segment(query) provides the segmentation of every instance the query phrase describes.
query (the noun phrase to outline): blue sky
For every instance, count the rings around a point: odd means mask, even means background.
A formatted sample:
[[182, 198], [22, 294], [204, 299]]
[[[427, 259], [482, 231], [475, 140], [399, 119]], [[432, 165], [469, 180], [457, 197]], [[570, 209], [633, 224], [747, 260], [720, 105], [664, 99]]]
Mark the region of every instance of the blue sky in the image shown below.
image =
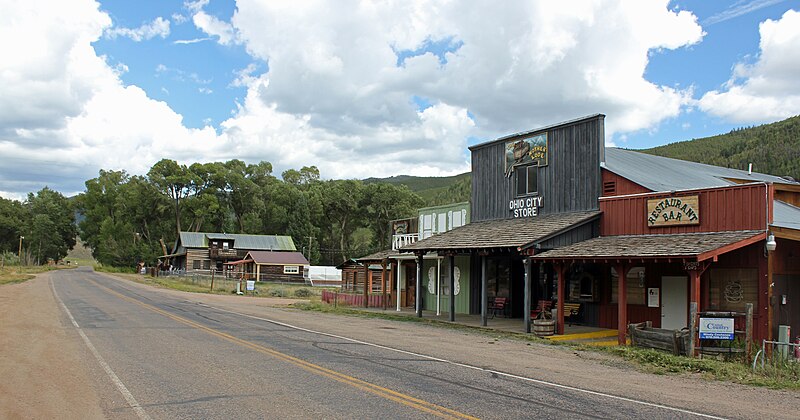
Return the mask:
[[84, 182], [106, 168], [142, 174], [164, 157], [186, 163], [235, 159], [272, 162], [276, 175], [287, 169], [316, 164], [326, 179], [400, 175], [447, 175], [469, 171], [468, 145], [593, 113], [606, 113], [606, 143], [638, 149], [727, 132], [734, 128], [772, 122], [800, 113], [800, 0], [552, 2], [548, 1], [488, 2], [469, 2], [469, 6], [432, 1], [404, 2], [217, 0], [175, 1], [76, 0], [68, 5], [55, 1], [9, 2], [0, 29], [0, 53], [16, 58], [0, 63], [0, 196], [19, 198], [46, 185], [70, 195], [82, 191]]

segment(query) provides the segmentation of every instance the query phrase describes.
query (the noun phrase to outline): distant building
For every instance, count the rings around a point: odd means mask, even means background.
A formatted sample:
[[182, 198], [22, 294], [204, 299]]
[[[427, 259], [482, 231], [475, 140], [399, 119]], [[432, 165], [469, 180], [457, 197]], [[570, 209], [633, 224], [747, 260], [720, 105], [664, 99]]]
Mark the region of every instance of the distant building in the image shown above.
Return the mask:
[[[212, 270], [223, 275], [227, 270], [227, 263], [244, 259], [250, 251], [297, 251], [291, 236], [236, 234], [197, 232], [181, 232], [174, 246], [171, 254], [164, 256], [171, 259], [171, 263], [174, 269], [184, 270], [188, 273], [193, 272], [207, 274], [211, 274]], [[302, 269], [299, 275], [302, 276]]]

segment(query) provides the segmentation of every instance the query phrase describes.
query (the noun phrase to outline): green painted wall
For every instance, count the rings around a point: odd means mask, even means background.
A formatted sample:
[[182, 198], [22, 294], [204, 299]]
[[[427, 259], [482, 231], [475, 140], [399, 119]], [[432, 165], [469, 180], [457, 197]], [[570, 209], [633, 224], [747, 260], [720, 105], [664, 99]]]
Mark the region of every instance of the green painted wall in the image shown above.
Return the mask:
[[[467, 256], [457, 256], [455, 259], [455, 265], [459, 270], [459, 284], [460, 282], [459, 292], [455, 297], [456, 314], [468, 314], [470, 305], [470, 258]], [[425, 310], [436, 311], [436, 274], [437, 260], [424, 260], [423, 269], [422, 285], [425, 293], [423, 302]], [[448, 313], [450, 308], [449, 295], [449, 257], [444, 257], [441, 261], [441, 281], [442, 293], [440, 307], [441, 313]], [[429, 288], [430, 279], [434, 279], [431, 283]]]

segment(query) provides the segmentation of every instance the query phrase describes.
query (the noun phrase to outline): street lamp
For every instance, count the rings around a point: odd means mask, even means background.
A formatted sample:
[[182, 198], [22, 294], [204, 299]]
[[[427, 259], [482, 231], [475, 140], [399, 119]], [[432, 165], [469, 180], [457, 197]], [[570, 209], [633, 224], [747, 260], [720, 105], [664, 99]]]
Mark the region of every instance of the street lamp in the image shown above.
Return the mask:
[[25, 236], [20, 236], [19, 245], [18, 256], [19, 260], [19, 264], [22, 265], [21, 253], [22, 249], [22, 245], [24, 237]]

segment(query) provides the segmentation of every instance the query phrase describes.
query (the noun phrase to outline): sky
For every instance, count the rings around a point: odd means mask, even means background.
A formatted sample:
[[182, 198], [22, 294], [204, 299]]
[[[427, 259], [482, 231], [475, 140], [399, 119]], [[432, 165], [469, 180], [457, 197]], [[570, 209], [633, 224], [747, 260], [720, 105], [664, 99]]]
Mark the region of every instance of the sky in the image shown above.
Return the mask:
[[85, 191], [84, 183], [103, 169], [142, 175], [164, 157], [184, 164], [240, 159], [248, 163], [271, 162], [276, 176], [288, 169], [316, 165], [325, 179], [348, 179], [399, 175], [446, 176], [470, 170], [469, 145], [595, 113], [606, 114], [605, 144], [637, 149], [728, 132], [735, 128], [777, 121], [800, 114], [800, 0], [678, 1], [490, 1], [404, 0], [400, 1], [162, 0], [42, 0], [32, 1], [0, 0], [0, 184], [0, 196], [20, 200], [46, 186], [70, 196]]

